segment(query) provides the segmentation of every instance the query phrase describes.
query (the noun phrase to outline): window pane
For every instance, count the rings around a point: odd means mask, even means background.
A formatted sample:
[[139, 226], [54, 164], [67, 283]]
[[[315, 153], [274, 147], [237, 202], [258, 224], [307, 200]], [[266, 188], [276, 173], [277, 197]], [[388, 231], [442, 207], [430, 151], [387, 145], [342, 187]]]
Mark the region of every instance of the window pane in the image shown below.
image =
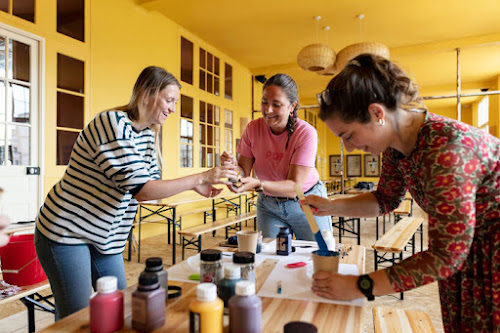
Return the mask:
[[213, 134], [213, 128], [212, 126], [208, 126], [206, 127], [207, 133], [207, 145], [214, 145]]
[[225, 113], [225, 127], [228, 128], [232, 128], [233, 126], [233, 112], [231, 110], [227, 110], [226, 108]]
[[84, 98], [79, 96], [72, 95], [58, 91], [57, 96], [57, 127], [65, 127], [79, 129], [83, 129], [84, 119]]
[[13, 8], [12, 11], [13, 15], [29, 21], [34, 23], [35, 15], [35, 0], [14, 0], [12, 4], [13, 4]]
[[217, 96], [221, 95], [220, 94], [220, 82], [218, 77], [214, 77], [214, 88], [213, 93]]
[[181, 119], [180, 126], [181, 124], [180, 138], [182, 143], [192, 143], [193, 141], [193, 124], [192, 122], [185, 119]]
[[206, 149], [205, 147], [201, 147], [200, 152], [200, 167], [206, 167]]
[[200, 57], [199, 61], [200, 65], [199, 63], [200, 68], [204, 68], [205, 69], [206, 67], [205, 57], [206, 59], [206, 53], [204, 49], [200, 48]]
[[58, 53], [57, 74], [57, 87], [60, 88], [69, 90], [80, 93], [84, 94], [84, 62]]
[[193, 82], [193, 43], [181, 36], [181, 80], [190, 84], [194, 83]]
[[214, 57], [214, 74], [218, 76], [219, 76], [220, 68], [220, 61], [218, 57]]
[[218, 127], [214, 127], [215, 133], [214, 138], [215, 136], [215, 146], [219, 147], [220, 145], [220, 128]]
[[220, 158], [219, 160], [220, 154], [220, 150], [218, 149], [214, 149], [214, 166], [220, 165]]
[[207, 71], [209, 72], [213, 72], [213, 55], [211, 53], [207, 52]]
[[206, 103], [201, 101], [200, 100], [200, 105], [199, 116], [200, 122], [206, 122]]
[[207, 118], [206, 122], [210, 124], [213, 124], [213, 105], [207, 103]]
[[0, 124], [0, 165], [5, 165], [5, 151], [6, 147], [5, 138], [5, 126], [4, 124]]
[[5, 83], [4, 81], [0, 81], [0, 122], [2, 122], [6, 121], [5, 99]]
[[213, 148], [209, 147], [207, 147], [207, 164], [206, 166], [210, 168], [214, 166], [214, 163]]
[[27, 82], [30, 82], [30, 46], [26, 44], [10, 39], [9, 42], [9, 55], [8, 68], [8, 77], [11, 78]]
[[30, 88], [16, 84], [10, 84], [11, 88], [10, 90], [12, 93], [11, 97], [12, 99], [12, 113], [7, 115], [7, 121], [10, 121], [22, 123], [30, 123]]
[[202, 144], [206, 144], [206, 125], [202, 124], [200, 124], [200, 143]]
[[0, 10], [8, 13], [9, 5], [9, 0], [0, 0]]
[[182, 167], [193, 167], [193, 150], [191, 145], [187, 145], [181, 144], [180, 150], [181, 166]]
[[210, 93], [213, 93], [213, 75], [209, 73], [207, 73], [207, 82], [206, 91]]
[[7, 165], [30, 165], [30, 128], [25, 126], [19, 126], [7, 125], [7, 131], [8, 155]]
[[181, 117], [191, 119], [193, 119], [193, 98], [190, 97], [185, 95], [181, 95]]
[[71, 153], [75, 142], [78, 137], [79, 133], [77, 132], [73, 132], [58, 130], [57, 133], [57, 165], [67, 165], [69, 162]]
[[214, 123], [215, 125], [219, 125], [220, 123], [220, 110], [219, 106], [214, 106]]
[[84, 0], [57, 0], [57, 30], [58, 32], [83, 42], [85, 37], [84, 34], [85, 30], [84, 25]]
[[199, 73], [199, 87], [201, 90], [205, 90], [206, 85], [205, 83], [206, 79], [205, 76], [205, 72], [202, 70], [200, 70]]
[[5, 37], [1, 36], [0, 37], [0, 77], [4, 78], [5, 76]]
[[232, 101], [232, 66], [226, 63], [225, 66], [225, 98], [227, 99], [231, 99]]

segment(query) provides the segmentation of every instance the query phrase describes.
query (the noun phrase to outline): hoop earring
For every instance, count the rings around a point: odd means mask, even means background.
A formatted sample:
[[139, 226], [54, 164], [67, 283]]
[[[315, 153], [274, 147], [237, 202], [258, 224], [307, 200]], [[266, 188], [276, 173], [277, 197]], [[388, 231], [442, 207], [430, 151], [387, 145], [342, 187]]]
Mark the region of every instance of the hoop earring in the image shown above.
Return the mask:
[[379, 122], [380, 126], [384, 126], [385, 124], [385, 119], [381, 118], [380, 118], [378, 122]]

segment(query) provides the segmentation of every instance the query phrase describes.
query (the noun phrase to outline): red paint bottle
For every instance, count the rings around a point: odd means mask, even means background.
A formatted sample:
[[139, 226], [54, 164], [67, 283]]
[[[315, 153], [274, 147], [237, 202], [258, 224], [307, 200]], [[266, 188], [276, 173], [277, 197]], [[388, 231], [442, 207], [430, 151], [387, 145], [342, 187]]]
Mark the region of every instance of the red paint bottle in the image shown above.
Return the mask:
[[105, 333], [117, 331], [123, 326], [124, 318], [124, 303], [122, 291], [117, 290], [117, 278], [114, 276], [106, 276], [98, 279], [97, 282], [97, 292], [90, 298], [90, 331], [96, 333]]

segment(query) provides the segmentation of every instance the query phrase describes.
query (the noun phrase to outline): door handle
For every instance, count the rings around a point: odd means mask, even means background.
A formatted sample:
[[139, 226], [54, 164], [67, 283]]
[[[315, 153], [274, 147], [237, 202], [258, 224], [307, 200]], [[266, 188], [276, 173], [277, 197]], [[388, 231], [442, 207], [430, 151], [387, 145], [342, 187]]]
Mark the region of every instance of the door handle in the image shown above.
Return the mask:
[[27, 167], [26, 170], [26, 174], [29, 175], [40, 175], [40, 167]]

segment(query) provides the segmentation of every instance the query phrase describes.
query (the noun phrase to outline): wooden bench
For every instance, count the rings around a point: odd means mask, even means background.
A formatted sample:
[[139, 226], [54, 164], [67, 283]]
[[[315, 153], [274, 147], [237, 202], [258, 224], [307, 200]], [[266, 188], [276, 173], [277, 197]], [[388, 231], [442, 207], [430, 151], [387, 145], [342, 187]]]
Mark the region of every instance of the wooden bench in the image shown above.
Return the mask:
[[[395, 254], [399, 254], [399, 260], [403, 260], [403, 252], [408, 244], [412, 246], [412, 254], [414, 254], [416, 246], [415, 239], [415, 233], [419, 230], [421, 241], [421, 251], [423, 244], [423, 238], [422, 227], [424, 220], [423, 218], [415, 217], [404, 217], [379, 239], [375, 243], [372, 247], [375, 251], [374, 256], [375, 270], [378, 270], [378, 264], [388, 262], [395, 263]], [[384, 257], [388, 253], [392, 253], [392, 258], [388, 259]], [[405, 298], [402, 291], [401, 293], [401, 299]], [[378, 252], [384, 252], [384, 255], [379, 255]]]
[[402, 332], [409, 333], [435, 333], [436, 331], [428, 315], [424, 312], [413, 310], [395, 309], [389, 308], [375, 307], [373, 310], [374, 332], [377, 333], [398, 333]]
[[226, 240], [228, 237], [228, 229], [237, 230], [241, 230], [241, 222], [256, 218], [258, 212], [254, 211], [250, 212], [245, 213], [235, 216], [233, 216], [218, 220], [214, 222], [203, 224], [198, 225], [180, 230], [179, 235], [181, 236], [182, 254], [182, 258], [184, 261], [184, 255], [186, 247], [190, 245], [196, 246], [193, 248], [187, 248], [189, 249], [193, 249], [201, 252], [202, 248], [202, 244], [201, 239], [203, 234], [215, 231], [219, 229], [225, 228], [226, 234]]
[[398, 207], [394, 211], [394, 220], [396, 224], [402, 217], [403, 216], [411, 216], [412, 214], [412, 199], [407, 199], [405, 198]]

